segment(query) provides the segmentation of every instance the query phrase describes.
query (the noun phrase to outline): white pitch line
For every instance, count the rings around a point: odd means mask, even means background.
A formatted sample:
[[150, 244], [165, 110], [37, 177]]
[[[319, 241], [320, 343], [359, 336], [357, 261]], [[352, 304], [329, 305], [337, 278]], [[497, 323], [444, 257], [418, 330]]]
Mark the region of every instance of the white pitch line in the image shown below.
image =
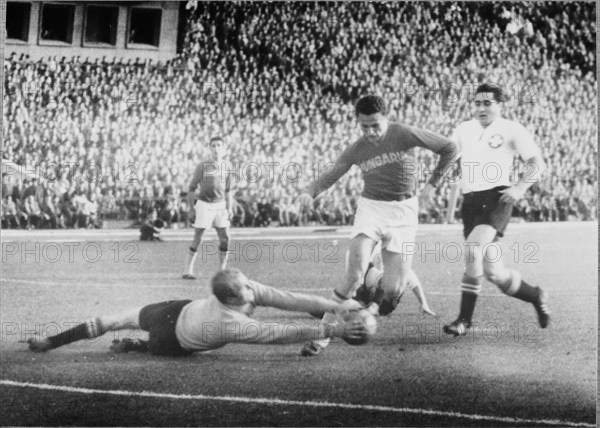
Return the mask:
[[595, 427], [595, 425], [583, 422], [575, 422], [552, 419], [529, 419], [482, 415], [426, 409], [394, 407], [388, 406], [353, 404], [329, 402], [288, 400], [273, 398], [261, 398], [226, 396], [216, 396], [160, 393], [145, 391], [105, 390], [44, 384], [39, 384], [27, 382], [19, 382], [8, 380], [0, 380], [0, 385], [34, 388], [44, 390], [59, 391], [71, 393], [78, 393], [91, 395], [96, 394], [135, 397], [181, 400], [199, 400], [229, 402], [235, 403], [258, 404], [326, 408], [333, 408], [353, 410], [417, 414], [432, 416], [439, 416], [484, 421], [500, 422], [514, 424], [542, 424], [556, 426], [589, 427]]

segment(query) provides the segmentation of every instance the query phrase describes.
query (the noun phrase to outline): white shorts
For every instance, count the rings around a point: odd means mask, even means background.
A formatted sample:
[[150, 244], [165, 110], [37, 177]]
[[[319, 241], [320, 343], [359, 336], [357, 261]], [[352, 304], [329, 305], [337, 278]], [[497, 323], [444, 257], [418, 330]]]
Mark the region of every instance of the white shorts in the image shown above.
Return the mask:
[[210, 203], [201, 200], [197, 200], [195, 204], [195, 221], [193, 227], [197, 229], [207, 229], [211, 227], [220, 228], [225, 228], [230, 226], [229, 215], [226, 206], [225, 201]]
[[351, 234], [351, 238], [363, 234], [376, 241], [381, 241], [382, 247], [391, 252], [398, 253], [405, 253], [405, 243], [415, 244], [418, 221], [418, 200], [416, 196], [402, 201], [381, 201], [369, 199], [362, 197], [358, 199], [354, 223]]

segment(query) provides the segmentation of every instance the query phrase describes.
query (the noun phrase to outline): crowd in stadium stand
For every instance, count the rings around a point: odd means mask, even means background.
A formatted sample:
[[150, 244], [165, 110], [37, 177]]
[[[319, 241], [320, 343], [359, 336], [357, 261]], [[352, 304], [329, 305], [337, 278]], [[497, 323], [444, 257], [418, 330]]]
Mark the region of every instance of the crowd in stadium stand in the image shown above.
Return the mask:
[[[234, 226], [303, 225], [310, 224], [342, 225], [351, 223], [356, 201], [361, 189], [360, 170], [354, 168], [309, 209], [295, 204], [299, 190], [360, 135], [353, 116], [353, 101], [363, 93], [378, 93], [388, 100], [392, 118], [449, 136], [456, 124], [473, 116], [469, 97], [480, 81], [499, 83], [510, 96], [502, 114], [527, 126], [542, 149], [549, 170], [516, 207], [513, 215], [531, 221], [591, 220], [596, 218], [596, 147], [595, 8], [594, 3], [427, 3], [423, 2], [339, 3], [190, 2], [187, 9], [187, 28], [182, 52], [172, 61], [160, 64], [144, 61], [94, 60], [83, 58], [50, 58], [35, 62], [12, 54], [5, 59], [4, 157], [42, 175], [43, 180], [19, 180], [3, 174], [2, 227], [99, 227], [105, 219], [127, 219], [142, 222], [154, 210], [167, 226], [188, 225], [187, 184], [197, 163], [208, 155], [207, 142], [211, 136], [223, 136], [236, 171]], [[458, 211], [447, 215], [450, 186], [448, 181], [440, 188], [432, 205], [420, 207], [422, 222], [441, 222], [458, 216]], [[424, 184], [433, 159], [428, 151], [417, 152]]]

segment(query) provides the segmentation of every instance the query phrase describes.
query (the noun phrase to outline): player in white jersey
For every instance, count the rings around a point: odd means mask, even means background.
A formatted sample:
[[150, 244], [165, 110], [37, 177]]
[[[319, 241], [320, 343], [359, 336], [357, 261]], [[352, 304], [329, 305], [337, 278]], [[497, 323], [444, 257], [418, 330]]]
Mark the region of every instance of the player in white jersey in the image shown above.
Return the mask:
[[[127, 310], [115, 315], [95, 317], [59, 334], [44, 338], [32, 337], [27, 340], [30, 351], [43, 352], [80, 340], [96, 338], [108, 332], [126, 329], [140, 329], [149, 332], [148, 340], [134, 339], [114, 340], [110, 348], [116, 352], [136, 351], [169, 356], [186, 356], [198, 351], [205, 351], [219, 348], [229, 343], [268, 344], [284, 344], [335, 337], [350, 339], [360, 339], [365, 332], [363, 323], [358, 320], [343, 322], [340, 317], [344, 312], [360, 308], [359, 303], [352, 301], [342, 304], [317, 296], [281, 291], [269, 286], [250, 280], [237, 269], [227, 269], [216, 273], [211, 281], [213, 294], [207, 298], [196, 300], [181, 300], [167, 301]], [[313, 326], [294, 322], [261, 322], [251, 317], [256, 306], [268, 306], [290, 311], [308, 312], [313, 311], [325, 311], [337, 314], [335, 323], [327, 324], [316, 322]]]
[[186, 257], [184, 279], [196, 279], [194, 272], [194, 265], [204, 232], [207, 228], [214, 227], [219, 239], [219, 269], [225, 269], [228, 254], [230, 218], [233, 202], [233, 194], [231, 190], [231, 175], [227, 174], [228, 167], [225, 163], [225, 148], [223, 139], [219, 137], [212, 137], [209, 143], [211, 155], [210, 160], [201, 162], [196, 169], [189, 186], [188, 199], [190, 210], [190, 218], [194, 220], [195, 234]]
[[[477, 298], [481, 290], [483, 277], [496, 285], [506, 294], [533, 304], [541, 327], [546, 329], [550, 319], [546, 294], [541, 288], [532, 286], [523, 280], [519, 272], [507, 268], [498, 256], [501, 250], [497, 242], [503, 235], [512, 213], [513, 204], [522, 198], [529, 187], [538, 181], [545, 167], [540, 150], [534, 142], [531, 134], [519, 123], [502, 118], [501, 111], [504, 95], [500, 87], [483, 83], [477, 88], [474, 100], [476, 119], [460, 123], [451, 137], [458, 145], [461, 152], [461, 189], [464, 197], [461, 212], [464, 227], [465, 249], [465, 272], [462, 279], [460, 311], [457, 320], [443, 327], [446, 333], [457, 336], [465, 335], [472, 324], [472, 318]], [[515, 155], [520, 156], [526, 163], [525, 172], [519, 181], [513, 180]]]

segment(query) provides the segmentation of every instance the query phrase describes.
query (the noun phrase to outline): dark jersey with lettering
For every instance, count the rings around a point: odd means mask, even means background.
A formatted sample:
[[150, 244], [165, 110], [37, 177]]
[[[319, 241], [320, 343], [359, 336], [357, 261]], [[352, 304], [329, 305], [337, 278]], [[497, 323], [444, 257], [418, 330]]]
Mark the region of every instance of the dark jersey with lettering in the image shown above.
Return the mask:
[[332, 169], [321, 176], [317, 183], [317, 194], [327, 189], [349, 170], [352, 165], [356, 165], [361, 169], [365, 183], [362, 196], [369, 199], [387, 201], [399, 200], [401, 196], [414, 195], [417, 189], [419, 174], [423, 173], [423, 166], [417, 163], [414, 152], [414, 147], [421, 147], [426, 148], [440, 155], [440, 159], [428, 182], [436, 186], [443, 177], [444, 173], [456, 158], [457, 154], [457, 146], [449, 139], [429, 131], [397, 123], [390, 123], [385, 136], [376, 144], [371, 142], [364, 136], [344, 150]]

